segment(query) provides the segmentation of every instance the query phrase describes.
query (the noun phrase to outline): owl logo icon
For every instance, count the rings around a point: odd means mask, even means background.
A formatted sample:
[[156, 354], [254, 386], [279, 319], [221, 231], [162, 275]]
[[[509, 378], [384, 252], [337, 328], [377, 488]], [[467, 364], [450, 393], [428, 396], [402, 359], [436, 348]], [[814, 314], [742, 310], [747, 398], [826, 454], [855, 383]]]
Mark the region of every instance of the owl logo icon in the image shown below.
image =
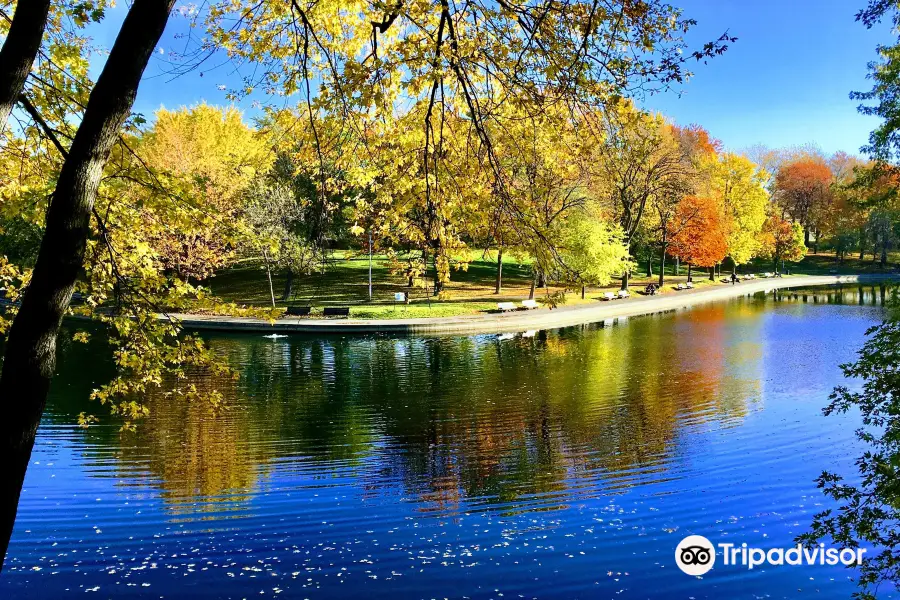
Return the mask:
[[697, 535], [691, 535], [683, 539], [677, 546], [675, 552], [675, 558], [677, 566], [685, 573], [689, 575], [696, 576], [702, 575], [708, 572], [715, 565], [715, 549], [712, 543], [707, 538]]

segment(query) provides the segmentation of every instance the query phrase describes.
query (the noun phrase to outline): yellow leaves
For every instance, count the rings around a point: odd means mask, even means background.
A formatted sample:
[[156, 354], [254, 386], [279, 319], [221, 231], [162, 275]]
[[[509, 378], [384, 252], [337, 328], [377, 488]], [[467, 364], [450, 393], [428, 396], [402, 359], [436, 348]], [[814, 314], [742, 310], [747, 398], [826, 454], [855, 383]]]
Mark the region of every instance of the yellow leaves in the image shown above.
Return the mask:
[[92, 424], [99, 422], [99, 420], [96, 416], [92, 415], [88, 415], [84, 412], [80, 412], [77, 418], [77, 422], [80, 427], [86, 429]]
[[87, 332], [79, 331], [74, 334], [72, 339], [76, 342], [83, 343], [85, 344], [89, 342], [90, 336]]
[[728, 254], [738, 264], [744, 264], [761, 251], [758, 239], [766, 220], [766, 211], [769, 201], [769, 195], [763, 184], [759, 167], [746, 157], [730, 153], [719, 156], [713, 155], [704, 158], [699, 164], [700, 172], [704, 177], [708, 195], [718, 200], [726, 220], [730, 225], [727, 236]]

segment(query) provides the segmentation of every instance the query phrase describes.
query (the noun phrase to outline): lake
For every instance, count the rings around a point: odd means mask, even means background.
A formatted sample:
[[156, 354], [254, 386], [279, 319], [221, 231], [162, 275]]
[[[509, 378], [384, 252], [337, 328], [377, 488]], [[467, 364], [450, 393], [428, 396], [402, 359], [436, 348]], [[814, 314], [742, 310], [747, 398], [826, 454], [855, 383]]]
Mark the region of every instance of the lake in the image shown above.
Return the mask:
[[[0, 598], [59, 598], [93, 593], [99, 597], [308, 598], [842, 598], [854, 592], [853, 571], [841, 566], [716, 567], [700, 579], [683, 574], [674, 563], [674, 546], [688, 534], [758, 547], [790, 546], [826, 502], [813, 481], [826, 468], [852, 477], [860, 445], [853, 436], [857, 415], [821, 416], [832, 387], [843, 382], [838, 365], [852, 359], [867, 329], [882, 318], [885, 289], [871, 286], [843, 286], [762, 294], [666, 314], [549, 331], [506, 339], [494, 335], [434, 338], [371, 336], [265, 338], [259, 335], [210, 335], [210, 346], [240, 367], [238, 381], [199, 380], [222, 390], [228, 403], [221, 411], [160, 395], [150, 400], [151, 415], [132, 432], [122, 432], [87, 395], [111, 373], [99, 349], [66, 342], [27, 477], [5, 571], [0, 578]], [[85, 430], [76, 425], [82, 411], [101, 416], [101, 423]]]

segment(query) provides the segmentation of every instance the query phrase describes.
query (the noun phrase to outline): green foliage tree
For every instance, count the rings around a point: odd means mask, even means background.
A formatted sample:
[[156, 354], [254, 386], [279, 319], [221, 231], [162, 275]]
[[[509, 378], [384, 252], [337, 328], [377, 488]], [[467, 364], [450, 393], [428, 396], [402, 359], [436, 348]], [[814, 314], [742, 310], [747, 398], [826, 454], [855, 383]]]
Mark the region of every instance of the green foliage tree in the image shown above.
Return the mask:
[[560, 243], [562, 258], [567, 271], [569, 282], [580, 285], [583, 299], [586, 286], [607, 284], [624, 271], [631, 268], [629, 251], [624, 239], [624, 233], [618, 225], [603, 218], [601, 213], [596, 207], [590, 206], [575, 211], [561, 224]]
[[251, 231], [252, 244], [263, 256], [268, 277], [273, 308], [275, 307], [275, 295], [272, 286], [271, 271], [273, 267], [288, 274], [288, 282], [282, 296], [282, 300], [288, 300], [291, 294], [291, 283], [294, 277], [314, 272], [320, 269], [323, 263], [315, 246], [308, 244], [298, 231], [302, 228], [304, 214], [301, 206], [297, 200], [293, 189], [281, 183], [269, 181], [261, 178], [252, 185], [247, 194], [248, 198], [245, 210]]
[[799, 541], [813, 545], [822, 540], [829, 540], [837, 546], [855, 548], [865, 543], [873, 547], [873, 552], [865, 555], [860, 570], [858, 599], [874, 600], [882, 583], [897, 586], [900, 580], [900, 542], [896, 525], [900, 517], [900, 414], [897, 403], [900, 396], [900, 379], [897, 374], [897, 367], [900, 363], [900, 321], [897, 316], [895, 295], [892, 313], [882, 324], [869, 330], [867, 340], [854, 361], [840, 366], [846, 378], [862, 380], [862, 388], [855, 392], [845, 385], [835, 388], [824, 411], [826, 415], [859, 409], [865, 427], [858, 430], [855, 435], [869, 448], [856, 462], [859, 473], [859, 483], [850, 483], [841, 475], [825, 470], [817, 480], [818, 487], [838, 505], [816, 514], [809, 531], [799, 537]]
[[[883, 123], [873, 130], [869, 138], [869, 143], [861, 149], [879, 163], [887, 164], [896, 157], [900, 146], [900, 137], [897, 132], [900, 128], [900, 51], [900, 43], [877, 46], [879, 59], [869, 63], [869, 77], [874, 83], [871, 90], [863, 92], [851, 92], [851, 98], [863, 102], [858, 108], [860, 113], [881, 118]], [[872, 28], [886, 18], [890, 20], [896, 32], [900, 26], [900, 14], [896, 3], [889, 0], [869, 0], [867, 6], [856, 14], [856, 19], [868, 28]]]

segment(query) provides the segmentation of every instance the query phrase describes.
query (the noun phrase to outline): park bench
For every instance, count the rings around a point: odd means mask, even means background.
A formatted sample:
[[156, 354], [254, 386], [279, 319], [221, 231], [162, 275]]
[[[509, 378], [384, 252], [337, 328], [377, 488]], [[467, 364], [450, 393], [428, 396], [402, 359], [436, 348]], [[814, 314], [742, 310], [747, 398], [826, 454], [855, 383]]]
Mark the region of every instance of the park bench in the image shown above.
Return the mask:
[[306, 316], [310, 315], [311, 307], [309, 306], [288, 306], [286, 310], [286, 316]]
[[324, 316], [338, 316], [349, 317], [350, 313], [350, 307], [324, 307], [323, 312]]
[[617, 297], [611, 292], [605, 292], [602, 297], [603, 300], [608, 301], [614, 300]]
[[526, 299], [521, 302], [521, 307], [528, 310], [540, 308], [538, 304], [535, 300], [531, 299]]
[[693, 289], [694, 287], [693, 282], [691, 281], [687, 281], [685, 285], [686, 289]]
[[617, 294], [617, 297], [622, 299], [627, 298], [630, 296], [629, 292], [626, 290], [619, 290]]
[[517, 310], [516, 305], [512, 302], [501, 302], [497, 304], [497, 310], [501, 312], [513, 311]]

